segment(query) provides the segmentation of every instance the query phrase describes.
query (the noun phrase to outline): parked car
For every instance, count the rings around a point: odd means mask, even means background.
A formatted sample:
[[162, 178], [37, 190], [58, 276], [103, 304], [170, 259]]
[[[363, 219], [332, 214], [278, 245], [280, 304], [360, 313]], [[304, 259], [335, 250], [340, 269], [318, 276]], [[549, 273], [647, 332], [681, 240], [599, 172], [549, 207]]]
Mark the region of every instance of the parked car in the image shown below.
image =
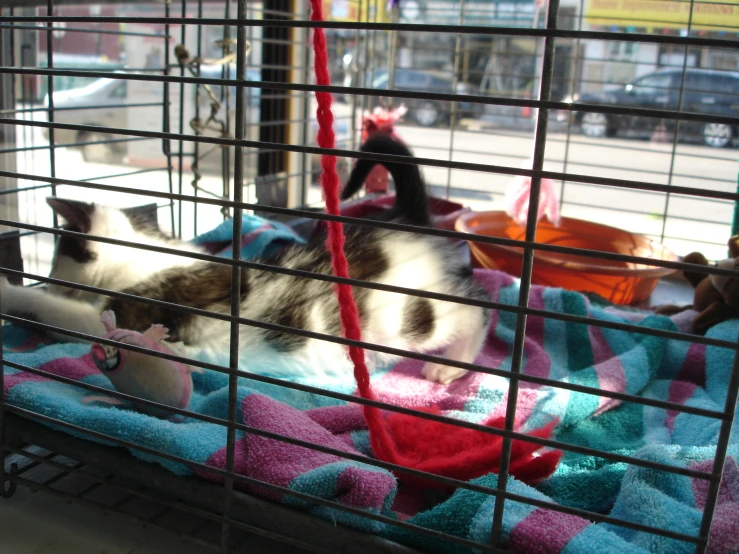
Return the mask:
[[[681, 70], [663, 70], [643, 76], [621, 87], [594, 94], [578, 94], [564, 99], [565, 102], [571, 102], [676, 111], [681, 108], [683, 112], [688, 112], [735, 117], [739, 116], [739, 73], [713, 70], [688, 69], [685, 76], [682, 104], [680, 106]], [[595, 138], [615, 135], [622, 130], [634, 134], [652, 134], [658, 125], [664, 124], [667, 133], [674, 132], [676, 120], [665, 120], [637, 115], [619, 115], [588, 112], [573, 112], [573, 117], [584, 135]], [[739, 139], [739, 127], [726, 123], [707, 123], [682, 121], [680, 125], [680, 138], [689, 140], [697, 138], [707, 145], [713, 147], [724, 147]], [[566, 120], [567, 112], [560, 112], [557, 119]]]
[[[109, 60], [103, 56], [99, 56], [80, 54], [71, 54], [60, 52], [55, 52], [53, 57], [54, 69], [66, 69], [104, 71], [114, 71], [123, 67], [123, 63]], [[42, 102], [47, 93], [48, 77], [40, 75], [22, 75], [21, 80], [21, 96], [25, 102]], [[54, 76], [53, 81], [54, 90], [58, 92], [75, 88], [81, 88], [95, 81], [96, 77], [72, 76]], [[38, 60], [38, 68], [47, 69], [48, 60], [46, 55], [39, 55]]]
[[[440, 93], [479, 94], [479, 90], [474, 85], [464, 82], [457, 82], [455, 90], [452, 76], [446, 73], [402, 68], [396, 68], [394, 77], [393, 90], [429, 93]], [[421, 99], [397, 99], [396, 104], [403, 103], [408, 107], [408, 113], [406, 117], [425, 127], [431, 127], [442, 124], [448, 124], [451, 116], [451, 102]], [[484, 105], [471, 102], [457, 102], [456, 113], [458, 118], [474, 118], [482, 115]], [[370, 87], [379, 90], [387, 90], [389, 77], [387, 69], [374, 72]], [[374, 106], [380, 105], [380, 97], [374, 97], [370, 100]]]
[[[101, 78], [85, 86], [64, 91], [54, 92], [55, 122], [61, 123], [119, 128], [136, 128], [136, 119], [131, 117], [129, 111], [138, 108], [124, 106], [129, 103], [127, 80], [121, 79]], [[95, 144], [91, 143], [114, 138], [107, 134], [93, 130], [78, 131], [63, 129], [55, 129], [55, 140], [56, 144], [67, 144], [80, 143], [80, 148], [86, 161], [112, 163], [119, 162], [126, 153], [127, 142]], [[247, 91], [247, 139], [258, 140], [260, 104], [261, 88], [249, 87]], [[337, 117], [334, 126], [337, 138], [337, 148], [348, 148], [351, 128], [349, 119]], [[200, 167], [203, 171], [211, 173], [220, 171], [221, 157], [216, 150], [200, 161]], [[201, 119], [210, 113], [210, 99], [204, 92], [200, 97]], [[221, 68], [204, 68], [200, 74], [205, 78], [221, 78]], [[310, 133], [315, 137], [318, 127], [314, 109], [309, 109]], [[259, 70], [248, 70], [246, 80], [255, 81], [262, 80]], [[348, 170], [348, 160], [339, 159], [339, 175], [345, 177]], [[229, 114], [234, 116], [236, 94], [235, 87], [231, 90]], [[320, 166], [320, 156], [311, 156], [312, 171], [316, 172]], [[220, 99], [220, 87], [212, 86], [213, 93]], [[102, 106], [96, 109], [74, 110], [87, 106]], [[236, 125], [232, 119], [231, 124], [232, 133]], [[235, 78], [235, 72], [232, 67], [231, 78]], [[43, 105], [48, 105], [48, 94]], [[187, 87], [188, 92], [194, 87]]]
[[[54, 121], [58, 123], [78, 124], [123, 128], [127, 127], [127, 108], [114, 107], [127, 102], [127, 81], [109, 78], [101, 78], [83, 86], [54, 92]], [[60, 144], [78, 143], [86, 161], [105, 161], [110, 162], [121, 157], [125, 152], [125, 143], [92, 144], [90, 143], [113, 138], [101, 132], [91, 131], [79, 131], [64, 129], [55, 129], [55, 143]], [[108, 106], [95, 109], [75, 110], [75, 108], [84, 108], [88, 106]], [[44, 107], [49, 105], [48, 93], [43, 100]], [[49, 138], [48, 129], [43, 132]]]

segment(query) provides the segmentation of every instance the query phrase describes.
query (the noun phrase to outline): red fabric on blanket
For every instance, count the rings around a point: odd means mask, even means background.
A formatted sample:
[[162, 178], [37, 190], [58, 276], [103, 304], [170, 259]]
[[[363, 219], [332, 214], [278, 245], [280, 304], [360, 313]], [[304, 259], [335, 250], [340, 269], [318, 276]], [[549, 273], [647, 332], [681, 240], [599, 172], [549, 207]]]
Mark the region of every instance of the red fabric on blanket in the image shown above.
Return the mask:
[[[501, 436], [436, 421], [424, 420], [402, 414], [394, 413], [385, 420], [386, 427], [393, 440], [396, 451], [404, 453], [398, 457], [405, 466], [435, 474], [466, 481], [498, 470], [503, 440]], [[553, 473], [562, 455], [561, 451], [547, 451], [539, 456], [535, 455], [542, 447], [535, 443], [513, 440], [512, 444], [510, 474], [524, 482], [535, 484]], [[439, 483], [408, 475], [397, 475], [408, 483], [446, 488]], [[556, 419], [546, 426], [531, 432], [531, 436], [549, 438], [557, 423]], [[494, 418], [482, 424], [488, 427], [502, 429], [506, 418]], [[417, 408], [417, 410], [439, 415], [440, 409], [435, 408]]]

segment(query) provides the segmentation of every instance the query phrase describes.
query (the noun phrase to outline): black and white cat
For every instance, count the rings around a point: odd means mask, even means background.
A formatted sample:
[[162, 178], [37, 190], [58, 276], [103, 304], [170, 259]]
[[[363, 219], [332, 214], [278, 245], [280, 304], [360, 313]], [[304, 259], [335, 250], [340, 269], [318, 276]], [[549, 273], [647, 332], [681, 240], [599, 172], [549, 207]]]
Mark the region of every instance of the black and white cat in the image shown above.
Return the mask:
[[[226, 314], [230, 313], [231, 266], [88, 240], [59, 237], [50, 277]], [[64, 287], [50, 286], [48, 292], [9, 285], [4, 278], [0, 284], [0, 301], [3, 312], [99, 337], [105, 332], [99, 320], [102, 310], [114, 310], [120, 328], [143, 331], [156, 322], [170, 328], [171, 341], [182, 342], [185, 355], [193, 349], [228, 350], [230, 323], [125, 299], [105, 297]], [[462, 362], [473, 362], [484, 342], [490, 317], [487, 309], [354, 286], [365, 342], [423, 353], [446, 347], [444, 356]], [[351, 277], [378, 283], [484, 300], [489, 296], [472, 281], [472, 270], [460, 257], [457, 249], [445, 239], [357, 225], [346, 227], [346, 249]], [[241, 317], [340, 337], [341, 332], [336, 297], [331, 283], [244, 268], [241, 273]], [[244, 325], [240, 327], [240, 359], [279, 357], [291, 362], [276, 364], [276, 373], [312, 373], [343, 374], [351, 370], [343, 345]], [[47, 199], [53, 210], [67, 222], [66, 228], [81, 233], [192, 252], [201, 251], [191, 243], [171, 239], [135, 210], [125, 210], [56, 198]], [[387, 218], [417, 225], [429, 225], [428, 197], [417, 165], [390, 162], [386, 165], [396, 183], [397, 199]], [[321, 238], [312, 243], [288, 247], [263, 263], [331, 275], [330, 257]], [[363, 151], [411, 157], [408, 148], [384, 135], [377, 135], [362, 146]], [[467, 372], [459, 368], [429, 363], [422, 368], [425, 378], [447, 384]], [[375, 162], [358, 160], [341, 197], [348, 198], [358, 191]], [[368, 353], [370, 361], [389, 361], [388, 356]]]

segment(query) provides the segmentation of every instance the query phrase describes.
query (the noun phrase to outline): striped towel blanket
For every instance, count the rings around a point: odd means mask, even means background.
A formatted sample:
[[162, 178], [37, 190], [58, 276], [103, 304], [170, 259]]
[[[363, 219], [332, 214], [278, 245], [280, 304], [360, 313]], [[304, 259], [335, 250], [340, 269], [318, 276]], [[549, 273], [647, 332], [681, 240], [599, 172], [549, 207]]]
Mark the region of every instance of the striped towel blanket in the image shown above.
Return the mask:
[[[237, 431], [235, 471], [283, 488], [267, 490], [243, 485], [245, 491], [413, 546], [439, 552], [472, 552], [412, 531], [337, 510], [287, 493], [296, 491], [482, 543], [490, 543], [495, 498], [484, 494], [460, 489], [450, 495], [429, 494], [397, 484], [393, 474], [369, 465]], [[524, 374], [722, 411], [732, 360], [731, 350], [532, 316], [528, 321], [523, 368]], [[709, 472], [721, 422], [699, 416], [606, 399], [597, 396], [522, 382], [517, 407], [517, 429], [527, 431], [559, 418], [556, 440], [666, 464]], [[583, 454], [566, 452], [555, 474], [535, 488], [511, 479], [509, 492], [696, 536], [708, 488], [706, 480], [663, 472]], [[225, 468], [226, 428], [191, 418], [181, 423], [158, 419], [125, 407], [80, 402], [89, 391], [5, 366], [5, 392], [7, 403], [211, 467]], [[357, 406], [345, 402], [242, 378], [238, 388], [238, 419], [247, 425], [346, 452], [371, 455], [365, 423]], [[685, 553], [694, 551], [689, 543], [537, 508], [523, 502], [507, 501], [503, 523], [503, 539], [508, 550], [521, 553]], [[403, 406], [438, 406], [449, 416], [475, 422], [505, 414], [508, 385], [506, 379], [475, 372], [445, 387], [420, 378], [420, 361], [407, 360], [374, 374], [373, 386], [380, 400]], [[51, 343], [30, 331], [7, 324], [3, 329], [4, 359], [85, 383], [113, 388], [90, 359], [90, 345]], [[647, 329], [686, 330], [691, 312], [670, 318], [598, 304], [577, 293], [533, 286], [531, 307], [615, 322], [631, 322]], [[723, 484], [716, 509], [709, 553], [739, 552], [739, 470], [736, 462], [737, 438], [730, 440]], [[486, 346], [476, 362], [493, 368], [510, 368], [516, 315], [499, 311], [493, 316]], [[195, 375], [191, 411], [227, 419], [227, 375], [213, 371]], [[244, 228], [252, 237], [243, 243], [245, 257], [254, 257], [275, 244], [300, 240], [286, 228], [249, 220]], [[503, 273], [477, 269], [476, 277], [499, 303], [517, 304], [518, 282]], [[133, 454], [181, 474], [217, 480], [213, 473], [137, 451]], [[303, 383], [347, 393], [355, 392], [350, 376], [345, 380], [302, 379]], [[727, 321], [710, 330], [708, 336], [735, 341], [739, 332], [739, 321]], [[228, 227], [199, 241], [212, 244], [228, 241]], [[495, 488], [498, 476], [490, 474], [474, 481]], [[207, 361], [223, 363], [216, 355], [208, 354]]]

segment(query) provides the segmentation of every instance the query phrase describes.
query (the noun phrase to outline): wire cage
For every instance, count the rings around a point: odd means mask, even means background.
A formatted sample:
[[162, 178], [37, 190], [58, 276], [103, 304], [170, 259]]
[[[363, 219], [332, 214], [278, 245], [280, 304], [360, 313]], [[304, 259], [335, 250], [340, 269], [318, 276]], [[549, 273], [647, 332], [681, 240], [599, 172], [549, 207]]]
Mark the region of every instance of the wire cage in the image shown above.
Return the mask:
[[[650, 303], [692, 303], [692, 287], [673, 275], [680, 271], [736, 279], [736, 270], [679, 261], [693, 249], [712, 259], [726, 258], [726, 240], [736, 229], [739, 116], [739, 8], [732, 2], [663, 0], [634, 7], [597, 0], [458, 0], [454, 2], [357, 0], [323, 2], [328, 21], [311, 22], [308, 3], [298, 0], [85, 3], [53, 0], [40, 4], [0, 0], [0, 171], [2, 271], [12, 282], [31, 287], [54, 285], [122, 299], [131, 294], [48, 277], [58, 238], [74, 236], [45, 204], [45, 196], [57, 196], [146, 211], [170, 237], [189, 240], [231, 220], [231, 254], [222, 257], [88, 235], [87, 240], [217, 263], [233, 268], [230, 312], [220, 314], [185, 305], [174, 309], [227, 323], [231, 339], [224, 364], [127, 346], [133, 351], [185, 362], [224, 379], [218, 415], [136, 399], [137, 403], [220, 429], [222, 464], [157, 447], [140, 436], [125, 438], [52, 409], [34, 409], [21, 385], [50, 381], [67, 390], [133, 400], [98, 380], [74, 377], [21, 356], [45, 344], [44, 331], [115, 346], [115, 342], [4, 312], [0, 414], [3, 497], [11, 499], [18, 485], [129, 517], [219, 552], [246, 551], [255, 534], [316, 552], [572, 551], [725, 552], [738, 514], [727, 499], [736, 483], [736, 443], [730, 438], [739, 390], [736, 331], [731, 321], [704, 335], [692, 333], [682, 320], [648, 316], [650, 299], [625, 309], [610, 299], [580, 294], [594, 263], [638, 269], [660, 280]], [[420, 361], [439, 361], [471, 371], [466, 385], [420, 387], [442, 413], [416, 409], [418, 391], [405, 404], [386, 391], [376, 401], [357, 398], [351, 376], [334, 388], [247, 371], [239, 362], [238, 326], [249, 325], [305, 336], [300, 327], [244, 319], [238, 309], [240, 272], [286, 270], [241, 257], [242, 213], [284, 222], [298, 234], [310, 234], [321, 220], [446, 237], [479, 267], [485, 250], [517, 279], [505, 283], [506, 295], [482, 302], [439, 293], [437, 299], [492, 308], [502, 350], [470, 364], [445, 360], [435, 353], [401, 352], [411, 365], [389, 387], [418, 386]], [[501, 441], [494, 479], [462, 481], [375, 459], [362, 428], [348, 433], [350, 448], [273, 428], [243, 416], [239, 385], [291, 400], [290, 410], [362, 404], [477, 431]], [[429, 228], [322, 212], [320, 157], [335, 154], [342, 182], [357, 159], [397, 162], [392, 156], [360, 152], [367, 111], [404, 105], [408, 111], [394, 129], [413, 150], [433, 201], [452, 207]], [[303, 457], [315, 455], [388, 477], [407, 475], [424, 478], [423, 508], [355, 503], [335, 481], [329, 493], [319, 495], [299, 479], [281, 482], [244, 464], [244, 436], [291, 446]], [[602, 223], [625, 230], [626, 249], [607, 252], [597, 230], [583, 230], [576, 243], [543, 240], [548, 224], [536, 218], [544, 186], [551, 186], [564, 219]], [[505, 235], [476, 234], [472, 214], [500, 213], [512, 178], [529, 179], [528, 223]], [[565, 452], [558, 470], [538, 487], [524, 485], [511, 476], [517, 442]], [[337, 149], [317, 147], [316, 91], [333, 93]], [[315, 85], [310, 37], [317, 26], [327, 32], [332, 86]], [[570, 294], [548, 287], [546, 255], [564, 257], [581, 280]], [[532, 437], [528, 431], [543, 423], [541, 408], [561, 418], [555, 438]], [[505, 419], [501, 428], [483, 424], [492, 411]], [[19, 327], [27, 332], [34, 345], [15, 344]], [[422, 297], [434, 294], [401, 287], [393, 292]], [[630, 285], [621, 285], [618, 298], [636, 299]], [[133, 295], [152, 310], [167, 303]], [[595, 498], [587, 491], [601, 481], [609, 483]], [[287, 455], [270, 460], [276, 467], [296, 461]], [[349, 280], [355, 288], [378, 288], [372, 282]], [[317, 338], [346, 345], [352, 342], [327, 334]], [[302, 277], [342, 282], [328, 274]], [[361, 342], [368, 351], [389, 348]]]

